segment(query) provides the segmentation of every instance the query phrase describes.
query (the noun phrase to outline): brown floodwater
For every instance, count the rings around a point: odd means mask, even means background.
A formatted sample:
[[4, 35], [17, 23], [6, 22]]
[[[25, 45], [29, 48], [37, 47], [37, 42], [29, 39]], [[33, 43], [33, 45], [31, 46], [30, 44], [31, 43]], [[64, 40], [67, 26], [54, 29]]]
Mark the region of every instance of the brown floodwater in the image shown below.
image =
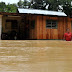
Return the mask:
[[0, 41], [0, 72], [72, 72], [72, 42], [69, 42], [57, 40], [31, 40], [27, 41], [29, 40], [19, 41], [6, 41], [2, 40], [4, 41]]

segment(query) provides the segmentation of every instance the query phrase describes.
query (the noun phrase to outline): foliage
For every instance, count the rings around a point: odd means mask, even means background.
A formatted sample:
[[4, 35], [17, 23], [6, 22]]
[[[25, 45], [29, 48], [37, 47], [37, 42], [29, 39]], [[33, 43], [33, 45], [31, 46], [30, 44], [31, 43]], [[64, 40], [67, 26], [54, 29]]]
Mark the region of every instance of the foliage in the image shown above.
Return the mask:
[[6, 12], [13, 13], [15, 13], [17, 11], [17, 7], [16, 4], [10, 4], [6, 5]]
[[0, 12], [5, 12], [6, 10], [6, 6], [5, 2], [0, 2]]
[[58, 11], [60, 10], [64, 12], [68, 15], [72, 14], [72, 5], [71, 4], [72, 0], [32, 0], [32, 4], [31, 8], [37, 9], [41, 9], [45, 10], [45, 9], [49, 10]]
[[0, 2], [0, 12], [6, 12], [15, 13], [17, 9], [17, 8], [16, 4], [7, 4], [6, 6], [5, 2]]
[[7, 4], [6, 6], [5, 2], [0, 2], [0, 12], [10, 12], [10, 13], [14, 12], [12, 13], [16, 12], [17, 8], [30, 8], [37, 9], [48, 10], [59, 11], [59, 10], [64, 12], [68, 15], [71, 15], [72, 13], [72, 5], [71, 4], [72, 0], [26, 0], [22, 1], [24, 0], [18, 0], [20, 1], [16, 4]]
[[17, 5], [19, 8], [23, 8], [23, 1], [19, 0], [19, 3], [18, 1]]

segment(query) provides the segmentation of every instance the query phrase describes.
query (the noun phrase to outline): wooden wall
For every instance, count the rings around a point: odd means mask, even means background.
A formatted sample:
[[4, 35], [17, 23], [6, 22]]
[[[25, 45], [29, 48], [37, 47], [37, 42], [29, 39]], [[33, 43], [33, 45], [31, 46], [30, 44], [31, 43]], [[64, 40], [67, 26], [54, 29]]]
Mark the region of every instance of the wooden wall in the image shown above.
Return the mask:
[[2, 15], [0, 15], [0, 40], [1, 40], [2, 28]]
[[[29, 39], [37, 39], [37, 28], [36, 25], [37, 27], [36, 21], [36, 17], [38, 16], [34, 15], [30, 15], [28, 16], [29, 20]], [[35, 28], [33, 30], [31, 27], [31, 21], [34, 20], [35, 22]]]
[[[36, 15], [31, 15], [25, 14], [27, 15], [21, 15], [21, 17], [11, 17], [3, 16], [2, 23], [2, 32], [5, 33], [10, 32], [8, 31], [12, 32], [10, 31], [15, 30], [17, 32], [19, 32], [19, 30], [20, 30], [20, 34], [21, 34], [23, 40], [25, 38], [23, 38], [25, 34], [25, 32], [28, 32], [25, 30], [27, 23], [29, 26], [29, 35], [28, 33], [29, 37], [28, 39], [37, 39], [37, 35], [36, 37], [37, 33], [36, 30], [37, 32], [36, 25]], [[17, 20], [18, 22], [18, 26], [20, 26], [16, 29], [11, 29], [11, 24], [9, 22], [8, 26], [9, 28], [7, 30], [6, 25], [6, 20]], [[30, 24], [32, 20], [35, 20], [35, 28], [33, 29], [32, 30]], [[19, 28], [20, 28], [20, 29], [19, 29]]]
[[[11, 27], [10, 29], [6, 29], [5, 26], [6, 22], [5, 24], [6, 20], [7, 19], [11, 19], [18, 20], [20, 26], [20, 30], [23, 34], [25, 31], [25, 27], [28, 22], [29, 26], [29, 38], [27, 39], [63, 39], [63, 36], [66, 31], [67, 28], [71, 29], [69, 30], [72, 31], [71, 24], [72, 19], [68, 17], [52, 17], [48, 16], [36, 15], [26, 15], [26, 18], [24, 18], [25, 17], [24, 16], [20, 18], [13, 17], [9, 18], [11, 17], [5, 17], [4, 15], [3, 19], [2, 23], [3, 21], [2, 26], [3, 24], [2, 28], [3, 26], [3, 32], [7, 32], [11, 30]], [[46, 20], [57, 20], [58, 22], [58, 28], [56, 29], [50, 29], [46, 28]], [[30, 25], [32, 20], [35, 20], [35, 28], [33, 29], [32, 30]], [[24, 22], [21, 22], [21, 18], [23, 18], [25, 19], [24, 20]], [[27, 23], [26, 24], [26, 22], [27, 22]]]
[[17, 17], [11, 16], [13, 17], [3, 16], [2, 21], [2, 32], [5, 33], [9, 32], [10, 31], [14, 30], [18, 32], [18, 28], [16, 29], [11, 29], [11, 23], [7, 24], [10, 25], [8, 27], [10, 28], [6, 28], [6, 20], [17, 20], [18, 22], [18, 26], [19, 26], [21, 19], [21, 17]]
[[[39, 16], [41, 15], [37, 16], [36, 22], [37, 26], [36, 25], [37, 31], [37, 39], [63, 39], [64, 33], [65, 33], [67, 28], [69, 28], [71, 32], [71, 19], [68, 17], [57, 17], [43, 16]], [[49, 20], [47, 19], [52, 20], [57, 20], [58, 22], [58, 28], [56, 29], [50, 29], [46, 28], [46, 20]]]

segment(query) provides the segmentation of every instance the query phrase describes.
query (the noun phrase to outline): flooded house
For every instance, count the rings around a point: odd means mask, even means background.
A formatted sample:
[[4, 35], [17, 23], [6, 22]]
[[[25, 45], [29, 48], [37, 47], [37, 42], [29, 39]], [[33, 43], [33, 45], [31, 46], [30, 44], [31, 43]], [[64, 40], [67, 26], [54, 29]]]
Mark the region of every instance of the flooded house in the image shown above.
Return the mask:
[[69, 28], [71, 32], [72, 28], [72, 18], [68, 17], [64, 12], [51, 11], [45, 10], [29, 9], [18, 8], [17, 11], [17, 13], [10, 13], [0, 12], [0, 39], [4, 40], [8, 39], [6, 40], [12, 40], [16, 39], [21, 40], [29, 40], [33, 39], [31, 40], [46, 39], [54, 39], [52, 40], [57, 39], [63, 39], [63, 36], [66, 31], [67, 28]]

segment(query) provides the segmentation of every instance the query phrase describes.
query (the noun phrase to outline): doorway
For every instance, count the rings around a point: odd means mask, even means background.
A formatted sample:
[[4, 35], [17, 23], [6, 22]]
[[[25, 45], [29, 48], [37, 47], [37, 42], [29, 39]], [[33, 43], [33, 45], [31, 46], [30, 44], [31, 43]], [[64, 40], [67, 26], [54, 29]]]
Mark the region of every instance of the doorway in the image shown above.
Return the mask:
[[5, 24], [5, 28], [2, 33], [2, 40], [14, 40], [19, 39], [19, 35], [18, 37], [19, 33], [18, 26], [18, 20], [8, 19], [6, 20], [4, 26]]

